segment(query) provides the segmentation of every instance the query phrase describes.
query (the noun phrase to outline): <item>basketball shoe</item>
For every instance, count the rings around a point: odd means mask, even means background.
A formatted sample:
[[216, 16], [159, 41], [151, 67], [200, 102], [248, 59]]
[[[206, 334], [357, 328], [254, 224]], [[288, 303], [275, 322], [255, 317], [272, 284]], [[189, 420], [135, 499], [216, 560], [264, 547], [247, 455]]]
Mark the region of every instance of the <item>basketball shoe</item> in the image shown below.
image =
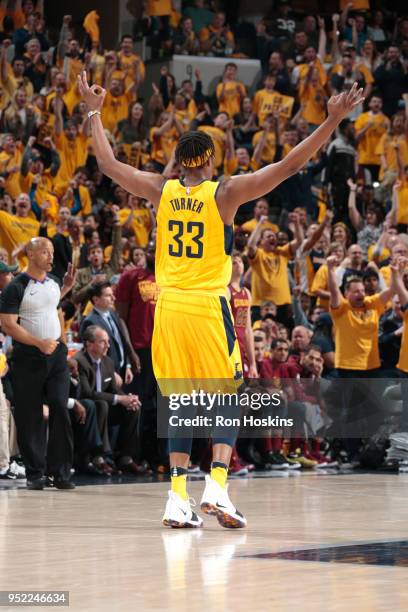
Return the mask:
[[[173, 491], [168, 491], [168, 499], [162, 521], [165, 526], [176, 528], [200, 528], [203, 524], [203, 520], [199, 517], [191, 510], [190, 499], [184, 501], [178, 494]], [[194, 506], [195, 504], [194, 500], [191, 500]]]
[[220, 525], [226, 528], [242, 528], [246, 526], [247, 522], [245, 518], [234, 506], [228, 496], [228, 485], [224, 489], [214, 480], [208, 475], [205, 476], [206, 486], [201, 501], [201, 510], [207, 514], [216, 516]]

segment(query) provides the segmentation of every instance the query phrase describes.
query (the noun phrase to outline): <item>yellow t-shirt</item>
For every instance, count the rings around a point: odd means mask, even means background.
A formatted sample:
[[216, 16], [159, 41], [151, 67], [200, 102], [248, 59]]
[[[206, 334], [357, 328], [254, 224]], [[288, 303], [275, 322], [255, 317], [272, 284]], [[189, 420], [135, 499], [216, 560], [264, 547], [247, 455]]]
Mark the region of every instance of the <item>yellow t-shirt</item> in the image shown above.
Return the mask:
[[222, 165], [225, 153], [225, 148], [226, 136], [225, 132], [221, 129], [217, 127], [204, 125], [199, 127], [198, 130], [207, 133], [212, 139], [214, 144], [215, 150], [215, 167], [218, 168]]
[[129, 92], [119, 96], [114, 96], [109, 92], [107, 92], [102, 110], [101, 118], [105, 129], [108, 129], [112, 134], [119, 123], [122, 120], [127, 118], [129, 105], [136, 98], [133, 94]]
[[401, 183], [401, 187], [398, 192], [398, 198], [397, 219], [397, 224], [408, 224], [408, 182], [405, 178]]
[[399, 360], [396, 367], [404, 372], [408, 372], [408, 310], [403, 311], [403, 323], [404, 321], [403, 331], [399, 356]]
[[141, 83], [145, 78], [145, 65], [140, 56], [136, 54], [125, 55], [122, 51], [118, 52], [119, 67], [121, 71], [125, 74], [125, 85], [126, 89], [133, 84], [134, 78], [134, 65], [137, 60], [138, 62], [138, 74]]
[[152, 127], [150, 131], [150, 139], [152, 144], [151, 153], [151, 158], [155, 161], [165, 166], [169, 161], [179, 138], [177, 130], [173, 127], [171, 128], [161, 135], [158, 134], [159, 127]]
[[[360, 72], [363, 77], [366, 84], [374, 83], [374, 78], [371, 72], [365, 64], [361, 63], [355, 65], [354, 70], [356, 72]], [[343, 74], [343, 66], [340, 64], [335, 64], [331, 70], [331, 74]]]
[[72, 115], [74, 107], [78, 105], [82, 99], [77, 86], [76, 81], [74, 86], [70, 88], [68, 92], [63, 96], [64, 102], [67, 108], [69, 114]]
[[357, 146], [358, 154], [358, 160], [359, 164], [369, 164], [380, 165], [381, 160], [377, 150], [381, 137], [387, 132], [389, 125], [389, 120], [384, 114], [380, 113], [374, 114], [370, 112], [360, 114], [355, 123], [355, 131], [357, 132], [365, 127], [370, 121], [374, 121], [374, 125], [367, 130], [362, 137]]
[[[81, 204], [81, 209], [79, 213], [75, 213], [80, 216], [84, 216], [88, 215], [92, 213], [92, 202], [89, 190], [86, 186], [82, 185], [78, 186], [79, 197]], [[68, 183], [59, 183], [56, 189], [56, 193], [59, 198], [62, 198], [65, 194], [68, 187]], [[65, 200], [64, 205], [71, 209], [75, 207], [76, 203], [73, 197]]]
[[[215, 197], [219, 182], [206, 180], [195, 186], [186, 187], [178, 180], [169, 180], [164, 184], [157, 214], [156, 264], [155, 269], [157, 283], [160, 288], [167, 287], [190, 290], [201, 290], [225, 295], [227, 286], [230, 280], [232, 268], [231, 257], [233, 230], [232, 226], [226, 227], [220, 215]], [[227, 246], [226, 233], [229, 239]]]
[[255, 93], [253, 100], [253, 111], [257, 114], [259, 125], [262, 126], [267, 115], [279, 110], [279, 117], [283, 120], [288, 120], [292, 115], [294, 101], [293, 97], [283, 95], [275, 91], [270, 91], [266, 89], [261, 89]]
[[191, 122], [190, 115], [188, 108], [184, 109], [186, 110], [181, 109], [177, 110], [175, 110], [175, 117], [180, 124], [184, 131], [188, 131]]
[[299, 87], [299, 96], [300, 102], [304, 107], [301, 116], [309, 123], [315, 125], [319, 125], [326, 119], [326, 104], [325, 100], [326, 96], [326, 92], [319, 82], [315, 85], [311, 83], [301, 83]]
[[[219, 83], [216, 88], [216, 96], [219, 104], [218, 108], [219, 112], [226, 112], [229, 116], [231, 118], [240, 112], [240, 106], [241, 100], [246, 94], [246, 88], [242, 82], [234, 81], [229, 81], [225, 83]], [[224, 97], [222, 101], [220, 101], [220, 97], [223, 90]]]
[[[316, 295], [318, 290], [328, 290], [328, 271], [327, 264], [322, 264], [318, 269], [313, 279], [310, 291], [311, 295]], [[328, 311], [329, 309], [329, 299], [321, 297], [317, 297], [316, 305], [321, 307]]]
[[[275, 132], [268, 132], [267, 135], [266, 140], [261, 156], [261, 161], [265, 163], [272, 163], [274, 159], [276, 152], [276, 136]], [[252, 140], [252, 144], [254, 149], [263, 136], [265, 130], [262, 130], [255, 133]]]
[[[258, 225], [258, 221], [254, 218], [253, 218], [244, 223], [241, 227], [246, 232], [252, 233]], [[279, 227], [275, 224], [272, 223], [268, 220], [262, 222], [261, 228], [263, 232], [264, 229], [269, 229], [276, 233], [277, 232], [279, 231]]]
[[379, 140], [376, 150], [377, 155], [385, 157], [385, 164], [381, 165], [379, 177], [382, 181], [385, 171], [389, 171], [398, 172], [398, 159], [396, 150], [394, 146], [397, 142], [399, 145], [399, 154], [404, 168], [408, 163], [408, 138], [403, 135], [398, 135], [392, 136], [386, 133]]
[[[58, 221], [59, 209], [59, 203], [57, 197], [52, 193], [53, 189], [54, 178], [50, 174], [49, 170], [45, 170], [41, 177], [41, 179], [35, 190], [35, 202], [41, 207], [47, 200], [51, 206], [47, 210], [47, 217], [51, 222], [55, 223]], [[20, 179], [20, 184], [21, 190], [29, 195], [33, 186], [35, 175], [29, 171], [25, 177], [21, 176]]]
[[6, 108], [10, 101], [14, 93], [13, 83], [10, 77], [4, 82], [0, 80], [0, 109], [2, 110]]
[[[4, 211], [0, 211], [0, 246], [6, 249], [11, 257], [13, 249], [17, 246], [26, 243], [30, 240], [38, 235], [40, 226], [39, 222], [31, 217], [19, 217], [15, 215], [12, 215]], [[20, 255], [19, 260], [21, 265], [26, 265], [27, 259], [24, 255]]]
[[[138, 208], [133, 211], [132, 221], [130, 226], [136, 238], [137, 245], [143, 248], [147, 246], [149, 239], [149, 235], [152, 228], [152, 224], [149, 210], [145, 208]], [[119, 211], [119, 221], [123, 226], [132, 211], [128, 208], [124, 208]]]
[[[314, 68], [318, 70], [319, 74], [320, 83], [323, 87], [327, 82], [327, 74], [325, 69], [320, 59], [318, 56], [314, 62]], [[305, 80], [309, 71], [309, 64], [304, 63], [298, 66], [299, 74], [299, 78], [301, 81]]]
[[379, 325], [379, 319], [385, 308], [380, 299], [380, 294], [364, 298], [364, 307], [359, 309], [353, 309], [348, 301], [343, 298], [339, 308], [329, 308], [334, 323], [335, 331], [335, 368], [359, 370], [370, 370], [380, 367], [380, 360], [378, 343]]
[[0, 174], [10, 170], [14, 167], [18, 167], [17, 171], [10, 174], [5, 181], [5, 190], [14, 200], [22, 191], [20, 184], [20, 170], [22, 159], [22, 154], [19, 148], [17, 146], [14, 153], [12, 156], [5, 151], [0, 152]]
[[73, 140], [69, 140], [66, 136], [64, 132], [60, 134], [55, 134], [55, 141], [56, 147], [60, 155], [61, 165], [55, 181], [56, 186], [62, 183], [69, 183], [78, 167], [85, 165], [88, 154], [87, 146], [88, 142], [88, 138], [84, 134], [80, 134]]
[[148, 16], [166, 16], [171, 14], [172, 10], [172, 4], [171, 0], [147, 0], [146, 12]]
[[278, 247], [272, 252], [267, 252], [261, 248], [257, 248], [255, 256], [249, 260], [252, 270], [252, 281], [251, 285], [253, 305], [259, 306], [263, 300], [268, 300], [273, 301], [277, 306], [291, 303], [291, 300], [288, 275], [288, 260], [291, 256], [289, 244], [282, 247]]
[[68, 88], [72, 88], [76, 85], [77, 81], [78, 74], [81, 74], [84, 68], [84, 64], [82, 60], [78, 58], [71, 58], [67, 57], [66, 59], [68, 62], [68, 77], [67, 82]]

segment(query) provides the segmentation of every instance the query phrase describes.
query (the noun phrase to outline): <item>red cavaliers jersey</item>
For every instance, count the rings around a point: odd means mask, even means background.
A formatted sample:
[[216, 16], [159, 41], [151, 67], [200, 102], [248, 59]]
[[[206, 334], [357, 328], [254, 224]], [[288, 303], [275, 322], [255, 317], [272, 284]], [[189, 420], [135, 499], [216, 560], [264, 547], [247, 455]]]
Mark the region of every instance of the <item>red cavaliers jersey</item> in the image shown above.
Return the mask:
[[230, 302], [238, 343], [240, 348], [241, 358], [243, 366], [244, 374], [248, 372], [249, 368], [249, 364], [245, 349], [245, 331], [248, 317], [248, 313], [250, 306], [250, 299], [246, 289], [242, 288], [238, 291], [233, 288], [232, 285], [229, 285], [230, 294], [231, 294]]
[[159, 291], [156, 283], [154, 274], [148, 270], [138, 267], [122, 273], [116, 291], [116, 297], [117, 301], [129, 304], [127, 323], [132, 344], [135, 349], [150, 347], [153, 333], [155, 305], [158, 297]]

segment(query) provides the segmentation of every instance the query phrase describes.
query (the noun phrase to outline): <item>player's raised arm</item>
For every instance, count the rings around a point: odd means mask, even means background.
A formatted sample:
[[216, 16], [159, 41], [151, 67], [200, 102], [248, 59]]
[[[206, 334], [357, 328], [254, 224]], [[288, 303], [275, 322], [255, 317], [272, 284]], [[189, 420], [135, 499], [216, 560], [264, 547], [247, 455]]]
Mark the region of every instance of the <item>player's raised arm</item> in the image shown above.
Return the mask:
[[331, 97], [328, 103], [328, 118], [310, 136], [296, 146], [283, 160], [265, 167], [251, 174], [245, 174], [233, 177], [224, 181], [217, 192], [217, 202], [224, 222], [231, 223], [239, 206], [246, 202], [260, 197], [269, 192], [281, 182], [300, 171], [307, 162], [329, 138], [341, 121], [350, 113], [352, 109], [363, 101], [362, 89], [357, 89], [357, 83], [354, 84], [350, 91]]
[[91, 123], [93, 143], [93, 147], [100, 170], [106, 175], [112, 179], [127, 191], [135, 195], [150, 200], [157, 208], [160, 198], [161, 190], [165, 179], [161, 175], [140, 171], [126, 164], [119, 162], [115, 157], [110, 144], [106, 136], [101, 117], [101, 111], [106, 94], [106, 90], [96, 84], [90, 87], [87, 81], [85, 70], [81, 75], [78, 75], [78, 86], [80, 93], [87, 105]]

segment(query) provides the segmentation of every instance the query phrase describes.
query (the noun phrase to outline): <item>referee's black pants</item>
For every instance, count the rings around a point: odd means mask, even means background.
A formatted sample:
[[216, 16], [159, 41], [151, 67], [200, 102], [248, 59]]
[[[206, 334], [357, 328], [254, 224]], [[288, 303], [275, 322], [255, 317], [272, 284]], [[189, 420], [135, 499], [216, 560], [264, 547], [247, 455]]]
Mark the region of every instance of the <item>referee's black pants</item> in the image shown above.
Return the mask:
[[[67, 349], [65, 343], [59, 343], [52, 355], [45, 355], [35, 347], [17, 344], [13, 349], [11, 373], [14, 396], [14, 414], [17, 431], [17, 440], [26, 469], [27, 479], [32, 480], [40, 478], [45, 474], [61, 479], [69, 479], [73, 458], [73, 436], [69, 411], [67, 407], [69, 394], [70, 377], [67, 362]], [[49, 405], [49, 428], [47, 445], [47, 427], [43, 417], [43, 404]]]

